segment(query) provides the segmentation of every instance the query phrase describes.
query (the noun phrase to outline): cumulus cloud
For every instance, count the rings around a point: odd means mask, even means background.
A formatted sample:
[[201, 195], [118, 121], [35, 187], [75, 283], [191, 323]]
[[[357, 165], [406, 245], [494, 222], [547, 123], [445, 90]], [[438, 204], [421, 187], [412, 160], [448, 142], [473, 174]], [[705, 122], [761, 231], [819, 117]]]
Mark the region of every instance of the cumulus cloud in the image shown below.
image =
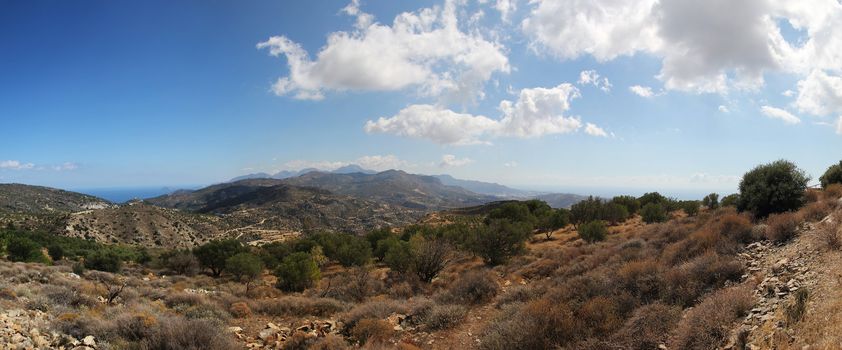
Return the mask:
[[730, 111], [728, 107], [724, 105], [720, 105], [718, 108], [719, 111], [723, 113], [730, 113]]
[[78, 169], [78, 164], [70, 162], [66, 162], [59, 165], [52, 166], [52, 169], [56, 171], [70, 171]]
[[820, 116], [834, 115], [842, 114], [842, 77], [830, 75], [821, 70], [815, 69], [807, 77], [797, 83], [798, 93], [795, 104], [799, 111]]
[[580, 118], [564, 115], [571, 108], [570, 101], [581, 96], [578, 89], [570, 84], [564, 83], [552, 88], [530, 88], [521, 90], [516, 101], [503, 100], [498, 106], [502, 116], [498, 119], [493, 119], [483, 116], [456, 112], [439, 106], [429, 105], [412, 105], [403, 109], [395, 115], [367, 121], [363, 129], [369, 133], [386, 133], [414, 138], [427, 139], [440, 144], [461, 145], [489, 143], [488, 138], [501, 137], [531, 138], [552, 134], [563, 134], [575, 132], [583, 126]]
[[607, 77], [602, 77], [594, 70], [586, 70], [581, 72], [577, 83], [580, 85], [592, 85], [598, 88], [607, 93], [609, 92], [613, 86], [610, 82]]
[[509, 168], [513, 168], [518, 166], [518, 163], [515, 161], [511, 161], [503, 164], [505, 168], [506, 167]]
[[599, 127], [591, 123], [587, 123], [585, 129], [585, 133], [592, 136], [606, 137], [609, 135], [606, 131]]
[[783, 121], [788, 124], [797, 124], [801, 122], [800, 118], [795, 116], [789, 112], [783, 109], [778, 108], [769, 106], [761, 106], [761, 112], [768, 117], [774, 119], [778, 119]]
[[459, 1], [447, 0], [444, 5], [398, 14], [390, 25], [375, 22], [373, 16], [362, 11], [355, 0], [342, 11], [357, 18], [354, 30], [330, 33], [327, 42], [312, 60], [301, 45], [284, 36], [274, 36], [256, 46], [260, 49], [268, 49], [272, 56], [285, 56], [289, 70], [288, 76], [279, 78], [273, 86], [273, 91], [279, 95], [290, 95], [298, 99], [322, 100], [326, 91], [364, 90], [375, 91], [393, 91], [414, 88], [425, 96], [439, 96], [451, 101], [468, 101], [483, 97], [482, 87], [496, 73], [511, 71], [505, 50], [499, 43], [487, 40], [478, 31], [464, 32], [459, 27]]
[[500, 12], [500, 15], [503, 21], [508, 22], [512, 13], [516, 11], [517, 7], [516, 0], [497, 0], [494, 6], [494, 8]]
[[464, 158], [458, 158], [457, 156], [450, 154], [443, 155], [440, 163], [439, 164], [440, 167], [458, 167], [466, 165], [471, 163], [474, 161], [471, 159], [466, 157]]
[[[530, 40], [530, 45], [539, 52], [547, 52], [561, 59], [571, 59], [584, 55], [590, 55], [599, 61], [608, 61], [620, 56], [641, 53], [652, 55], [662, 60], [661, 70], [657, 77], [663, 81], [666, 89], [703, 93], [726, 93], [733, 89], [757, 89], [764, 84], [763, 74], [768, 71], [807, 72], [814, 67], [825, 70], [839, 70], [842, 59], [842, 32], [836, 30], [842, 22], [842, 6], [837, 0], [792, 1], [670, 0], [625, 1], [621, 0], [572, 0], [568, 1], [537, 0], [530, 2], [531, 11], [520, 27]], [[793, 46], [782, 36], [779, 23], [783, 19], [795, 28], [806, 32], [807, 40]]]
[[36, 166], [32, 163], [27, 163], [21, 162], [17, 160], [7, 160], [5, 161], [0, 161], [0, 169], [21, 170], [27, 170], [32, 169]]
[[836, 123], [836, 133], [840, 135], [842, 135], [842, 116], [839, 116]]
[[646, 98], [650, 98], [655, 96], [655, 94], [652, 89], [651, 87], [638, 85], [634, 85], [629, 87], [629, 90], [633, 93], [639, 96]]

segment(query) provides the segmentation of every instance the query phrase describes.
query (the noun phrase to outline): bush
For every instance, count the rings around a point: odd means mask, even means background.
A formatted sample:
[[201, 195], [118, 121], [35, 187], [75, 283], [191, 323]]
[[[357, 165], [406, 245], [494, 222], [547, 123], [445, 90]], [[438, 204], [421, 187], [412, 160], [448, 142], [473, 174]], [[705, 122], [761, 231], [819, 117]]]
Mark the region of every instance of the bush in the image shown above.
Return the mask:
[[239, 253], [226, 260], [225, 270], [234, 275], [238, 281], [243, 281], [250, 282], [260, 277], [264, 267], [263, 263], [259, 257], [250, 253]]
[[552, 210], [545, 215], [539, 218], [539, 223], [537, 228], [545, 233], [547, 239], [549, 239], [554, 231], [566, 227], [570, 222], [570, 212], [566, 209], [555, 209], [557, 210]]
[[299, 292], [313, 286], [320, 278], [320, 272], [318, 266], [313, 260], [310, 254], [301, 252], [288, 255], [278, 266], [275, 270], [275, 274], [278, 279], [277, 286], [281, 290], [293, 292]]
[[195, 275], [198, 271], [200, 267], [200, 263], [190, 251], [171, 251], [161, 255], [160, 257], [162, 266], [174, 273], [182, 275], [191, 276]]
[[680, 307], [666, 305], [658, 303], [653, 303], [636, 309], [620, 330], [615, 334], [614, 338], [616, 342], [624, 345], [624, 348], [631, 349], [657, 349], [659, 345], [665, 343], [670, 333], [681, 318], [682, 311]]
[[59, 261], [63, 259], [65, 255], [65, 253], [64, 249], [61, 245], [55, 244], [53, 244], [48, 247], [48, 254], [53, 261]]
[[715, 224], [714, 223], [716, 229], [720, 234], [740, 243], [749, 243], [755, 240], [753, 232], [753, 226], [749, 218], [743, 215], [739, 215], [735, 213], [727, 213], [720, 216]]
[[386, 321], [366, 318], [359, 321], [351, 330], [351, 336], [362, 344], [364, 344], [369, 341], [384, 341], [392, 337], [394, 330], [392, 326]]
[[244, 302], [236, 302], [231, 304], [229, 308], [229, 313], [233, 316], [237, 318], [247, 318], [252, 315], [252, 311], [250, 307]]
[[722, 343], [730, 333], [731, 325], [736, 319], [745, 315], [751, 308], [754, 303], [751, 290], [746, 287], [733, 287], [725, 290], [718, 291], [709, 296], [696, 307], [687, 312], [687, 316], [680, 321], [675, 334], [669, 345], [671, 349], [704, 350], [716, 347]]
[[114, 273], [119, 272], [122, 268], [122, 261], [120, 256], [115, 252], [111, 250], [105, 250], [93, 253], [87, 256], [84, 261], [84, 265], [86, 269], [96, 270]]
[[825, 218], [829, 214], [833, 211], [834, 207], [829, 201], [820, 201], [818, 202], [810, 203], [802, 208], [799, 212], [799, 214], [803, 220], [808, 221], [819, 221]]
[[826, 171], [820, 178], [821, 186], [826, 189], [829, 186], [833, 184], [842, 184], [842, 160], [840, 162], [829, 167]]
[[640, 210], [641, 204], [639, 200], [633, 196], [624, 195], [622, 196], [618, 196], [614, 197], [610, 202], [621, 205], [625, 207], [630, 215], [634, 215]]
[[766, 229], [766, 238], [771, 241], [776, 242], [784, 242], [794, 237], [795, 237], [799, 223], [798, 216], [793, 213], [782, 213], [780, 214], [773, 214], [768, 217], [766, 221], [767, 228]]
[[578, 233], [580, 238], [589, 243], [593, 243], [595, 242], [604, 240], [607, 235], [607, 229], [604, 221], [597, 220], [581, 225], [578, 229]]
[[740, 199], [740, 195], [738, 194], [731, 194], [722, 198], [720, 205], [722, 207], [737, 207], [738, 204]]
[[658, 204], [666, 206], [670, 199], [664, 196], [657, 192], [649, 192], [651, 193], [646, 193], [639, 198], [638, 200], [641, 206], [641, 208], [649, 204]]
[[427, 330], [432, 331], [447, 329], [451, 328], [459, 324], [464, 319], [467, 314], [467, 310], [464, 306], [458, 305], [434, 305], [427, 313], [423, 319], [423, 325]]
[[571, 220], [576, 226], [589, 222], [602, 219], [603, 217], [603, 202], [601, 199], [590, 196], [588, 198], [572, 205], [570, 210]]
[[772, 163], [760, 165], [745, 174], [739, 185], [740, 197], [738, 204], [738, 210], [751, 212], [756, 218], [764, 218], [771, 214], [797, 210], [803, 205], [803, 198], [809, 179], [805, 172], [792, 163], [784, 160], [779, 160]]
[[230, 335], [222, 330], [222, 327], [212, 320], [204, 319], [187, 319], [179, 317], [166, 317], [161, 319], [157, 327], [155, 327], [149, 335], [140, 340], [139, 349], [157, 349], [166, 350], [189, 349], [226, 350], [239, 348]]
[[[414, 257], [412, 248], [409, 242], [401, 241], [395, 241], [388, 249], [384, 255], [383, 261], [390, 269], [399, 273], [405, 273], [411, 270], [414, 263]], [[381, 243], [388, 241], [383, 240]]]
[[494, 279], [486, 271], [472, 271], [455, 281], [448, 291], [441, 296], [441, 300], [448, 303], [472, 305], [480, 304], [488, 302], [496, 296], [498, 291], [498, 286]]
[[613, 225], [615, 225], [627, 219], [629, 215], [629, 213], [625, 206], [619, 204], [613, 203], [606, 203], [602, 210], [602, 220], [607, 221]]
[[663, 222], [667, 220], [667, 212], [663, 205], [656, 203], [650, 203], [645, 205], [641, 208], [640, 212], [642, 219], [645, 223], [650, 223]]
[[248, 248], [243, 246], [242, 243], [234, 239], [227, 239], [225, 240], [214, 240], [193, 249], [193, 253], [203, 267], [209, 268], [214, 276], [220, 276], [225, 268], [226, 260], [242, 252], [247, 252]]
[[715, 193], [711, 193], [709, 194], [703, 198], [702, 203], [705, 207], [711, 210], [717, 209], [719, 206], [719, 194]]
[[344, 266], [361, 266], [367, 264], [370, 260], [372, 256], [372, 247], [366, 239], [349, 234], [339, 233], [321, 233], [314, 235], [310, 238], [322, 248], [325, 256], [333, 260], [337, 261]]
[[282, 317], [291, 316], [304, 317], [302, 316], [325, 317], [345, 310], [345, 304], [337, 300], [329, 298], [303, 297], [293, 296], [284, 296], [284, 297], [260, 300], [255, 308], [255, 311], [266, 315]]
[[693, 216], [697, 215], [699, 211], [700, 203], [697, 201], [681, 201], [679, 204], [680, 208], [689, 216]]
[[430, 282], [449, 264], [452, 253], [452, 249], [449, 244], [440, 239], [427, 239], [417, 236], [412, 242], [413, 256], [411, 268], [413, 272], [421, 281]]
[[8, 256], [7, 257], [10, 261], [25, 262], [50, 263], [41, 250], [41, 246], [29, 239], [24, 237], [12, 236], [8, 241], [6, 248]]
[[494, 266], [504, 263], [511, 257], [521, 253], [525, 247], [525, 243], [531, 234], [529, 226], [523, 223], [513, 222], [503, 219], [498, 219], [480, 227], [475, 230], [472, 245], [472, 251], [483, 259], [486, 264]]
[[377, 300], [359, 304], [349, 311], [341, 315], [340, 319], [345, 325], [346, 329], [353, 329], [357, 323], [364, 319], [383, 319], [394, 313], [406, 314], [410, 311], [406, 302], [391, 300]]

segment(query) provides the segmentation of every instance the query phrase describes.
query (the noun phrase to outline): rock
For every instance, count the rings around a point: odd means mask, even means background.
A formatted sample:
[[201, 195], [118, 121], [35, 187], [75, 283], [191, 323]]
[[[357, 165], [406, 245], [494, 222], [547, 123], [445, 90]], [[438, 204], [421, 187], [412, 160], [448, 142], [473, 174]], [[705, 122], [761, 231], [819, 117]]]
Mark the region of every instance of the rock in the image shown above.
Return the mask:
[[260, 339], [264, 341], [265, 342], [276, 335], [278, 332], [278, 330], [270, 328], [267, 328], [259, 332], [258, 337]]
[[240, 327], [234, 326], [230, 327], [228, 327], [228, 331], [232, 333], [240, 333], [244, 330]]
[[86, 346], [94, 347], [97, 345], [93, 336], [90, 335], [85, 337], [82, 340], [82, 344]]

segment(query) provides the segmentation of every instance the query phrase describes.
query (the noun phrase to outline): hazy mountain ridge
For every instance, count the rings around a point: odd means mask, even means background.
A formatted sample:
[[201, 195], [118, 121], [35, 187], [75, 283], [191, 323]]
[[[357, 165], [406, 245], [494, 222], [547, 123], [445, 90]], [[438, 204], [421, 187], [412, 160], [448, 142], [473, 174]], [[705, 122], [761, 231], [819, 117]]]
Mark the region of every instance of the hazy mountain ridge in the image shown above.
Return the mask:
[[94, 196], [53, 188], [20, 184], [0, 184], [0, 212], [37, 214], [71, 212], [109, 207], [114, 205], [106, 200]]

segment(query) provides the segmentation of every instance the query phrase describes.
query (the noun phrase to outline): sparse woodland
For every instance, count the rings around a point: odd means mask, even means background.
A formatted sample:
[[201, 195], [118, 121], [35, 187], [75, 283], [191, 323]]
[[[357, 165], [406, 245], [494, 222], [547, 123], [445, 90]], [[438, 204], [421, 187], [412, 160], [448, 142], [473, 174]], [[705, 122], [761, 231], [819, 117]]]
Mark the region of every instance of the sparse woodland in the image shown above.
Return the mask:
[[313, 231], [299, 237], [252, 246], [233, 239], [218, 239], [185, 250], [111, 244], [38, 232], [10, 225], [0, 230], [0, 340], [17, 348], [107, 349], [495, 349], [766, 349], [839, 348], [842, 344], [842, 323], [821, 321], [842, 319], [837, 267], [841, 268], [842, 188], [839, 165], [832, 166], [820, 180], [822, 188], [808, 188], [809, 179], [793, 163], [778, 161], [751, 169], [740, 183], [740, 193], [724, 196], [713, 193], [697, 201], [680, 201], [652, 192], [639, 197], [589, 198], [566, 209], [554, 209], [539, 200], [490, 203], [462, 213], [444, 212], [413, 226], [379, 228], [362, 235]]

